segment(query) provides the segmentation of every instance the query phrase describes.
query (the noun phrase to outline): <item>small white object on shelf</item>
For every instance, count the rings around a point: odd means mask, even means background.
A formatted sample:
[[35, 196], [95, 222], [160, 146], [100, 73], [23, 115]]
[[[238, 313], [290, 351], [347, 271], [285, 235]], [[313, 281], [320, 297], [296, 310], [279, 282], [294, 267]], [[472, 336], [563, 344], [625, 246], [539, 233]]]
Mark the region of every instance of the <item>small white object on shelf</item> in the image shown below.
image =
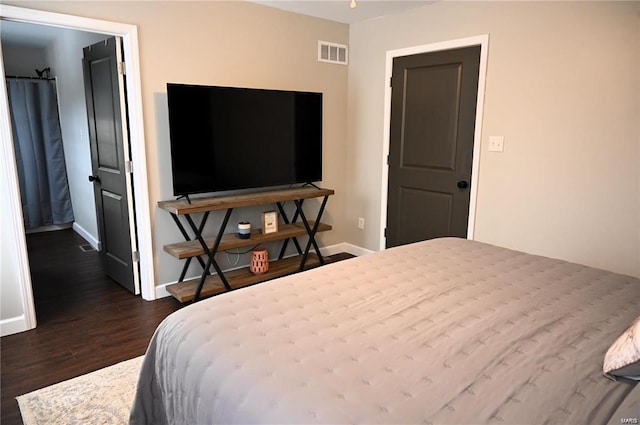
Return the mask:
[[251, 224], [248, 222], [240, 222], [238, 225], [238, 231], [237, 236], [241, 239], [249, 239], [251, 235]]
[[262, 233], [265, 234], [274, 233], [278, 231], [278, 211], [268, 211], [262, 213]]

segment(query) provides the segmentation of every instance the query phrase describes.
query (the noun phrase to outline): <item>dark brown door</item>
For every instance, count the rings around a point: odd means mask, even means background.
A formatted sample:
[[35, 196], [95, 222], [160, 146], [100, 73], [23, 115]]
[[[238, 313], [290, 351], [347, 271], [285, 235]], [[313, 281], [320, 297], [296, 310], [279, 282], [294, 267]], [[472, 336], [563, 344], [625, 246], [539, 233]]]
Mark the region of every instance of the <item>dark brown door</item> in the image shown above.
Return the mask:
[[94, 188], [101, 252], [104, 267], [106, 274], [135, 294], [139, 294], [139, 277], [137, 264], [133, 257], [136, 248], [135, 225], [133, 214], [127, 121], [122, 70], [122, 54], [120, 38], [114, 37], [83, 49], [83, 59], [84, 79], [92, 162], [92, 175], [88, 177], [94, 184]]
[[386, 246], [390, 247], [445, 236], [467, 237], [474, 134], [480, 55], [480, 46], [471, 47], [395, 58], [393, 64], [387, 219]]

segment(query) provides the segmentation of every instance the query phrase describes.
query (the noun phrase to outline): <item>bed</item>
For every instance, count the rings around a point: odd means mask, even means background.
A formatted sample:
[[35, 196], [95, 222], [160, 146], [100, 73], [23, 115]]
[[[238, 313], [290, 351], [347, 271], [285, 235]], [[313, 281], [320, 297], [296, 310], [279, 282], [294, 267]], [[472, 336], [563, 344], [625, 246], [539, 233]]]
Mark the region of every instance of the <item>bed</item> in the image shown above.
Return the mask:
[[130, 424], [369, 423], [399, 424], [556, 423], [570, 424], [637, 423], [640, 418], [640, 388], [633, 381], [617, 382], [603, 375], [603, 360], [610, 346], [640, 314], [640, 279], [463, 239], [442, 238], [395, 248], [328, 265], [204, 300], [173, 313], [157, 328], [145, 355], [130, 419]]

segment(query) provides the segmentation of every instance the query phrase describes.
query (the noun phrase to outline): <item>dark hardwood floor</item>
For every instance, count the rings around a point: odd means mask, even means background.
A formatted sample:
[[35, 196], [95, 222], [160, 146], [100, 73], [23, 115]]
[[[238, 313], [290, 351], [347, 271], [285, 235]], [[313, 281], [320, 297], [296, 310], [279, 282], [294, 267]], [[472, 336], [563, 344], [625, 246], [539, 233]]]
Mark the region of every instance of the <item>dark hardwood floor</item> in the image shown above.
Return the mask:
[[[104, 274], [97, 251], [85, 252], [79, 247], [88, 243], [71, 229], [28, 235], [27, 240], [38, 327], [29, 331], [0, 338], [0, 361], [1, 425], [23, 424], [15, 397], [143, 354], [156, 327], [165, 317], [183, 306], [171, 297], [149, 302], [133, 295]], [[333, 262], [353, 257], [342, 252], [327, 259]]]
[[97, 251], [83, 252], [79, 247], [88, 243], [71, 229], [59, 231], [28, 235], [27, 239], [36, 311], [37, 327], [33, 330], [0, 338], [0, 367], [1, 425], [23, 424], [15, 397], [52, 384], [78, 376], [143, 354], [156, 327], [169, 314], [183, 306], [174, 299], [168, 298], [147, 302], [132, 294], [103, 274]]

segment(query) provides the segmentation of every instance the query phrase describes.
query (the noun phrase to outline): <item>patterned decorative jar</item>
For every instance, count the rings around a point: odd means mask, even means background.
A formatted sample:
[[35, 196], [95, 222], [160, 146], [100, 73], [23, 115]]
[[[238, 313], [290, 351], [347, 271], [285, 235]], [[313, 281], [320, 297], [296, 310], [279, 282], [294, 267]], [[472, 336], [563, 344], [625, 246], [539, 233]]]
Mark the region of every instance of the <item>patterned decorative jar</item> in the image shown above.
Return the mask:
[[266, 273], [269, 269], [268, 252], [266, 248], [258, 248], [251, 251], [250, 271], [255, 274], [261, 274]]

